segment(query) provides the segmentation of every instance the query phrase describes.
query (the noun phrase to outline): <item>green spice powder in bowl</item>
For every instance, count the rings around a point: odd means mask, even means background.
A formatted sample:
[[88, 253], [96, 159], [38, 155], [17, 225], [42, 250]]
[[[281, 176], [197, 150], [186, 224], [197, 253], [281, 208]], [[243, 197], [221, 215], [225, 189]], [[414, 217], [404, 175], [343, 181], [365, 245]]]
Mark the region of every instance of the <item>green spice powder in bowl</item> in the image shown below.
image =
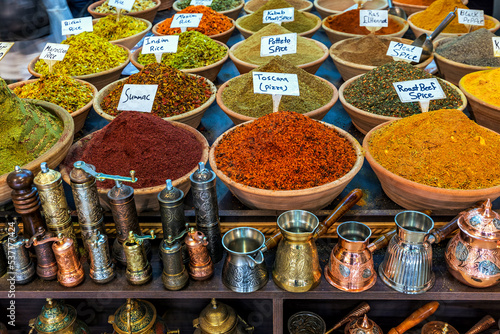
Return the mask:
[[[215, 11], [220, 13], [234, 20], [238, 18], [240, 12], [245, 4], [245, 0], [214, 0], [209, 7]], [[173, 3], [173, 9], [178, 12], [186, 8], [191, 5], [191, 0], [178, 0]]]

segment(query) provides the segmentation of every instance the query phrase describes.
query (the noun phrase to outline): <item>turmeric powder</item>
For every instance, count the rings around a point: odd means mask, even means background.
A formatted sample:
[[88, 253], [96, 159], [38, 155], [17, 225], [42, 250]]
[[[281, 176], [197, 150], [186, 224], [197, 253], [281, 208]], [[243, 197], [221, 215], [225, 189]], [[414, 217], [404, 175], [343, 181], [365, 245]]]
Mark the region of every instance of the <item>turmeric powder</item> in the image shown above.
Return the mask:
[[474, 72], [466, 75], [462, 78], [461, 83], [464, 89], [471, 94], [476, 97], [490, 104], [500, 107], [500, 67], [499, 69]]

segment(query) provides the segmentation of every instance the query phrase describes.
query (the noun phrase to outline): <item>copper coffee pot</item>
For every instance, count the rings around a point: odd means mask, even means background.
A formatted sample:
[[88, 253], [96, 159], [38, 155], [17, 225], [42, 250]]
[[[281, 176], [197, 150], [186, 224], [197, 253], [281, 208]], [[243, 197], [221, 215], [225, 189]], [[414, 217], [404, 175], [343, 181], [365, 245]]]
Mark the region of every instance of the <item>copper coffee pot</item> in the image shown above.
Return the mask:
[[35, 318], [30, 320], [29, 325], [31, 328], [29, 334], [33, 333], [34, 331], [41, 334], [90, 334], [90, 330], [86, 324], [77, 318], [77, 313], [74, 307], [70, 305], [66, 305], [63, 301], [59, 301], [47, 298], [47, 302], [43, 307], [41, 313]]
[[42, 242], [43, 240], [54, 237], [54, 234], [50, 233], [46, 233], [45, 229], [43, 227], [39, 227], [37, 231], [30, 239], [26, 245], [27, 248], [34, 244], [35, 240], [37, 241], [37, 245], [34, 247], [37, 259], [37, 265], [36, 270], [37, 274], [41, 279], [48, 280], [52, 280], [57, 278], [57, 274], [58, 270], [57, 263], [52, 248], [52, 242]]
[[149, 235], [142, 236], [136, 235], [131, 231], [129, 231], [129, 235], [123, 246], [126, 256], [127, 261], [126, 278], [129, 283], [135, 285], [141, 285], [146, 283], [152, 278], [152, 268], [147, 258], [145, 250], [143, 246], [143, 240], [148, 239], [155, 239], [156, 237], [153, 230], [151, 230]]
[[186, 247], [187, 245], [190, 258], [189, 267], [189, 273], [191, 277], [196, 280], [204, 280], [210, 278], [213, 274], [214, 270], [213, 265], [211, 258], [207, 249], [208, 241], [204, 234], [200, 231], [196, 231], [194, 228], [190, 228], [188, 233], [185, 239]]
[[199, 317], [193, 321], [193, 325], [196, 329], [194, 334], [252, 334], [254, 330], [254, 327], [249, 325], [238, 315], [232, 307], [223, 303], [219, 302], [213, 297], [209, 306], [208, 304], [202, 311]]

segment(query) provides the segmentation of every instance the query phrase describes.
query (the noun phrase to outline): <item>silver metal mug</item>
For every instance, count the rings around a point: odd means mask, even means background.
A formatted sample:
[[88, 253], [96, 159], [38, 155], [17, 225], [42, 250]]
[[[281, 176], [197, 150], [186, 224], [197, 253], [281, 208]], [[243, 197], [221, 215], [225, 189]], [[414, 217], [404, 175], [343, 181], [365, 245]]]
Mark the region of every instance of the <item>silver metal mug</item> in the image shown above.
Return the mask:
[[265, 286], [268, 280], [268, 274], [266, 266], [264, 262], [264, 256], [261, 250], [264, 246], [265, 242], [265, 237], [259, 230], [249, 227], [239, 227], [231, 230], [225, 233], [222, 239], [222, 245], [227, 250], [227, 254], [222, 272], [222, 280], [225, 286], [236, 292], [245, 293], [256, 291]]

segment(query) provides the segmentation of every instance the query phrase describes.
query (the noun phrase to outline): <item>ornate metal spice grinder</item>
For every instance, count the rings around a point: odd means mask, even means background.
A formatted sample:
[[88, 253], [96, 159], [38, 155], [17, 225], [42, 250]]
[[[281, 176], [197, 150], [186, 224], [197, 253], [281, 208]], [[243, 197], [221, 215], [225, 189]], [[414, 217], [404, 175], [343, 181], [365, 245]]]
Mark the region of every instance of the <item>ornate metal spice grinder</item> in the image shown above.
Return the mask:
[[190, 175], [191, 185], [191, 189], [193, 197], [193, 203], [195, 208], [197, 229], [205, 234], [208, 241], [208, 250], [214, 264], [222, 260], [223, 251], [221, 234], [218, 211], [218, 206], [216, 190], [216, 176], [214, 172], [207, 169], [202, 161], [200, 163], [197, 171]]
[[192, 278], [196, 280], [204, 280], [210, 278], [213, 274], [214, 270], [213, 267], [213, 263], [207, 249], [207, 245], [208, 243], [207, 239], [202, 232], [198, 231], [191, 227], [185, 239], [186, 244], [188, 248], [190, 258], [189, 267], [189, 273]]
[[[0, 249], [0, 277], [1, 277], [7, 273], [7, 261], [6, 254], [4, 251], [3, 246], [1, 246]], [[4, 229], [0, 229], [0, 244], [3, 245], [7, 240], [8, 236], [8, 235]]]
[[[44, 241], [55, 241], [52, 246], [59, 270], [57, 274], [58, 282], [62, 285], [68, 287], [73, 287], [78, 285], [84, 280], [85, 276], [80, 262], [78, 259], [72, 239], [59, 234], [58, 237], [46, 239]], [[36, 239], [34, 243], [36, 247]]]
[[180, 239], [183, 235], [175, 239], [170, 235], [168, 235], [167, 239], [163, 239], [160, 248], [161, 255], [163, 266], [162, 280], [166, 289], [171, 290], [178, 290], [183, 288], [188, 283], [189, 275], [184, 265], [182, 258]]
[[344, 332], [346, 334], [383, 334], [382, 330], [375, 322], [368, 318], [366, 314], [363, 317], [355, 318], [350, 321], [348, 325], [346, 325]]
[[156, 237], [153, 230], [151, 230], [151, 234], [144, 236], [135, 235], [132, 231], [129, 231], [129, 235], [127, 239], [123, 244], [123, 247], [126, 255], [127, 261], [126, 278], [129, 283], [135, 285], [141, 285], [146, 283], [152, 278], [152, 268], [146, 256], [146, 253], [143, 244], [143, 239], [155, 239]]
[[[39, 227], [37, 232], [31, 237], [26, 246], [29, 247], [34, 244], [35, 239], [37, 243], [34, 247], [37, 260], [36, 272], [39, 277], [44, 280], [52, 280], [57, 278], [57, 274], [58, 270], [57, 264], [52, 248], [52, 242], [54, 235], [51, 233], [47, 233], [43, 227]], [[43, 241], [50, 238], [50, 241]]]
[[9, 275], [8, 279], [14, 278], [16, 284], [26, 284], [32, 281], [35, 277], [35, 267], [30, 258], [28, 251], [25, 246], [28, 240], [19, 235], [18, 236], [17, 219], [16, 217], [14, 218], [15, 228], [13, 236], [5, 235], [1, 241], [5, 253], [8, 257], [12, 257], [14, 260], [9, 263]]
[[233, 308], [223, 303], [217, 302], [215, 298], [212, 298], [211, 304], [205, 307], [198, 318], [193, 321], [193, 325], [196, 329], [194, 334], [209, 334], [213, 333], [226, 334], [250, 334], [254, 332], [254, 327], [249, 325], [237, 314]]
[[29, 326], [31, 327], [30, 334], [34, 331], [38, 333], [49, 334], [89, 334], [90, 330], [86, 324], [77, 318], [77, 314], [75, 309], [72, 305], [67, 305], [62, 301], [57, 301], [47, 297], [47, 304], [44, 305], [40, 314], [36, 318], [29, 321]]
[[111, 259], [108, 243], [108, 239], [106, 235], [100, 233], [100, 230], [95, 232], [90, 232], [87, 236], [85, 240], [87, 244], [87, 249], [89, 249], [90, 259], [90, 277], [94, 282], [103, 284], [111, 281], [115, 276], [114, 265]]

